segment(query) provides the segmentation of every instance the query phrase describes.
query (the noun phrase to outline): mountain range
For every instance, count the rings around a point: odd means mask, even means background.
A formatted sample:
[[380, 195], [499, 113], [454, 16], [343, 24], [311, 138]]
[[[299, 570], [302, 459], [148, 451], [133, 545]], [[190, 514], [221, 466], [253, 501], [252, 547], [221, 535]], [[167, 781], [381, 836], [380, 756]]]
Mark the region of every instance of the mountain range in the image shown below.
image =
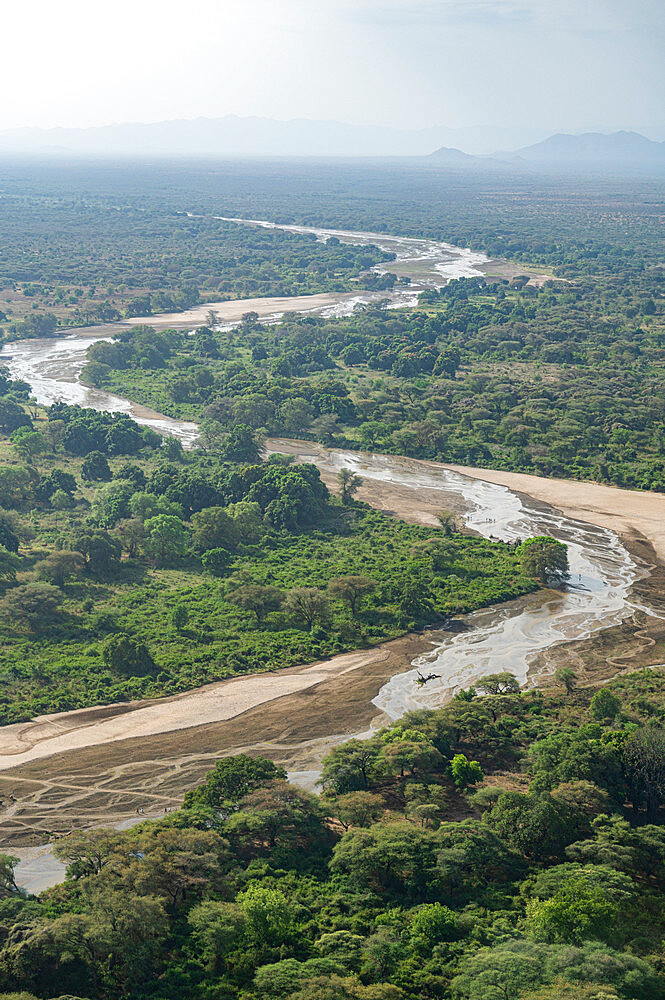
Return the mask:
[[595, 132], [578, 134], [557, 133], [540, 142], [512, 151], [498, 152], [486, 157], [467, 156], [458, 150], [442, 147], [428, 157], [434, 163], [447, 166], [486, 167], [512, 166], [518, 168], [575, 171], [661, 172], [665, 172], [665, 142], [655, 142], [636, 132], [620, 131], [608, 134]]
[[229, 115], [222, 118], [181, 119], [154, 123], [129, 123], [90, 128], [21, 128], [0, 132], [0, 152], [24, 154], [103, 156], [192, 157], [321, 156], [424, 156], [441, 146], [460, 146], [473, 155], [484, 155], [497, 148], [512, 148], [545, 138], [548, 130], [473, 127], [462, 129], [439, 127], [413, 130], [304, 119], [284, 121], [266, 118]]
[[287, 121], [230, 115], [222, 118], [183, 119], [153, 123], [128, 123], [91, 128], [17, 129], [0, 131], [0, 155], [24, 156], [185, 158], [266, 157], [310, 156], [315, 157], [424, 157], [429, 164], [463, 169], [512, 167], [519, 169], [665, 171], [665, 142], [656, 142], [636, 132], [619, 131], [606, 134], [601, 132], [548, 134], [546, 130], [487, 127], [456, 129], [441, 127], [413, 130], [301, 119]]

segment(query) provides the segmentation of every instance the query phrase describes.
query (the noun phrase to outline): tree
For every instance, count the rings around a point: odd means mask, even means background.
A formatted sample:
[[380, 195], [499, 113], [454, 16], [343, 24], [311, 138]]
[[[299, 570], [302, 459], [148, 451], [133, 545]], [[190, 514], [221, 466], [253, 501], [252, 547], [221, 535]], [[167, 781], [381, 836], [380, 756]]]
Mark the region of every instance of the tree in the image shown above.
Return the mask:
[[522, 570], [526, 575], [534, 577], [544, 584], [551, 582], [560, 582], [568, 575], [568, 564], [567, 545], [549, 536], [538, 536], [526, 540], [516, 548]]
[[116, 525], [116, 531], [120, 538], [129, 558], [134, 558], [137, 554], [145, 538], [145, 531], [144, 522], [138, 517], [131, 517], [119, 521]]
[[232, 557], [230, 552], [226, 549], [221, 547], [217, 547], [204, 552], [201, 558], [201, 562], [205, 570], [217, 577], [223, 577], [226, 573], [232, 562]]
[[237, 546], [239, 539], [238, 529], [233, 520], [223, 507], [216, 506], [205, 508], [192, 514], [191, 520], [192, 532], [192, 542], [195, 549], [200, 552], [219, 547], [231, 550]]
[[223, 962], [227, 955], [234, 949], [241, 939], [245, 926], [245, 915], [239, 904], [206, 900], [192, 907], [187, 916], [187, 921], [191, 929], [193, 942], [197, 951], [202, 957], [209, 972], [219, 975], [223, 970]]
[[81, 477], [88, 482], [99, 481], [109, 482], [112, 478], [112, 473], [105, 455], [101, 452], [96, 450], [88, 453], [84, 459], [81, 469]]
[[476, 683], [477, 689], [488, 695], [493, 695], [514, 694], [520, 691], [520, 686], [516, 677], [508, 671], [505, 671], [483, 676]]
[[224, 443], [221, 456], [227, 461], [242, 462], [250, 464], [254, 464], [260, 461], [261, 453], [261, 442], [253, 430], [245, 424], [236, 424]]
[[381, 746], [372, 740], [364, 740], [352, 739], [333, 749], [323, 760], [321, 778], [321, 784], [327, 791], [339, 794], [360, 789], [366, 790], [382, 772]]
[[595, 719], [608, 722], [613, 720], [620, 714], [622, 706], [621, 699], [604, 686], [598, 690], [591, 699], [590, 708], [591, 715]]
[[280, 609], [285, 599], [285, 594], [276, 587], [248, 584], [239, 587], [226, 595], [226, 600], [246, 611], [250, 611], [255, 615], [257, 624], [262, 625], [267, 614]]
[[120, 542], [106, 531], [101, 529], [94, 529], [82, 528], [75, 532], [72, 538], [72, 550], [80, 552], [84, 556], [86, 571], [95, 576], [106, 577], [113, 575], [119, 567], [122, 550]]
[[127, 518], [129, 514], [129, 501], [134, 488], [130, 482], [116, 480], [106, 484], [96, 492], [92, 505], [92, 517], [99, 526], [105, 528], [113, 527], [118, 520]]
[[0, 544], [8, 551], [12, 553], [17, 554], [19, 550], [19, 533], [20, 529], [16, 519], [16, 515], [5, 512], [0, 512]]
[[424, 902], [431, 892], [436, 881], [436, 858], [438, 846], [438, 833], [406, 822], [377, 823], [367, 829], [358, 827], [346, 832], [334, 848], [330, 869], [334, 875], [343, 875], [354, 890], [364, 892], [369, 891], [387, 899], [399, 901], [399, 905], [412, 905]]
[[74, 505], [74, 501], [71, 495], [62, 489], [57, 489], [52, 495], [50, 499], [50, 504], [53, 510], [60, 513], [71, 509]]
[[374, 581], [367, 577], [350, 575], [331, 579], [328, 583], [328, 590], [332, 597], [340, 599], [348, 603], [353, 617], [355, 617], [358, 603], [364, 596], [375, 591], [376, 587]]
[[290, 901], [277, 889], [254, 881], [242, 892], [238, 894], [237, 899], [245, 918], [246, 935], [250, 943], [255, 946], [275, 948], [282, 944], [291, 936], [293, 928]]
[[284, 604], [286, 612], [299, 622], [304, 623], [310, 632], [314, 624], [328, 619], [330, 612], [328, 597], [325, 592], [315, 587], [302, 587], [292, 589], [287, 593]]
[[650, 818], [654, 817], [658, 809], [665, 800], [665, 730], [654, 727], [637, 729], [626, 741], [623, 748], [623, 756], [630, 798], [636, 808], [644, 808]]
[[433, 948], [441, 942], [455, 940], [459, 934], [459, 925], [457, 916], [454, 911], [439, 902], [425, 904], [410, 913], [410, 943], [415, 952], [422, 957], [431, 955]]
[[241, 754], [224, 758], [217, 763], [214, 769], [209, 772], [201, 785], [186, 792], [184, 802], [185, 810], [201, 804], [217, 810], [226, 810], [231, 811], [237, 807], [242, 798], [250, 792], [271, 782], [276, 779], [286, 779], [286, 772], [271, 761], [261, 756], [251, 757], [245, 754]]
[[0, 428], [5, 434], [9, 434], [21, 427], [31, 428], [33, 423], [20, 405], [14, 401], [6, 398], [0, 398]]
[[229, 866], [228, 844], [215, 830], [161, 828], [155, 824], [146, 824], [131, 838], [132, 860], [123, 873], [123, 880], [134, 888], [140, 895], [151, 894], [166, 899], [170, 912], [176, 912], [183, 905], [210, 891], [214, 892], [222, 889], [224, 876]]
[[48, 583], [29, 583], [15, 587], [7, 593], [0, 603], [0, 611], [11, 620], [17, 620], [21, 621], [34, 631], [41, 631], [53, 624], [57, 619], [63, 599], [62, 595], [58, 588]]
[[311, 423], [310, 430], [314, 435], [317, 440], [328, 446], [334, 442], [335, 436], [339, 429], [339, 416], [335, 414], [323, 413], [315, 418]]
[[143, 676], [153, 673], [156, 669], [155, 663], [145, 642], [123, 633], [119, 633], [108, 637], [101, 645], [102, 658], [106, 666], [122, 674], [132, 676]]
[[539, 795], [508, 791], [501, 794], [493, 808], [484, 819], [499, 836], [530, 859], [541, 860], [560, 855], [564, 848], [576, 838], [576, 831], [570, 820], [570, 813], [564, 804], [545, 793]]
[[178, 633], [182, 632], [189, 620], [189, 613], [185, 604], [179, 603], [172, 609], [171, 616], [171, 623]]
[[18, 427], [11, 435], [10, 440], [17, 454], [26, 461], [32, 461], [40, 454], [44, 453], [47, 449], [47, 443], [44, 437], [40, 432], [29, 427]]
[[577, 675], [571, 668], [563, 666], [557, 669], [554, 675], [556, 681], [564, 686], [567, 695], [571, 695], [577, 684]]
[[173, 515], [159, 514], [145, 521], [145, 537], [143, 545], [145, 551], [156, 563], [164, 563], [183, 556], [187, 550], [188, 534], [180, 519]]
[[20, 507], [28, 500], [32, 493], [33, 477], [28, 469], [22, 466], [7, 465], [0, 467], [0, 506], [7, 508], [15, 508]]
[[7, 550], [4, 546], [0, 545], [0, 593], [4, 593], [8, 587], [13, 585], [16, 581], [16, 574], [21, 564], [20, 558], [14, 553]]
[[354, 976], [340, 976], [333, 973], [329, 973], [324, 976], [315, 976], [304, 981], [299, 989], [295, 992], [290, 994], [288, 1000], [403, 1000], [405, 995], [399, 987], [388, 983], [377, 983], [369, 985], [364, 985]]
[[477, 761], [468, 761], [467, 757], [460, 753], [453, 756], [450, 766], [450, 773], [457, 788], [460, 792], [472, 785], [482, 781], [484, 777], [481, 767]]
[[527, 933], [536, 940], [549, 943], [580, 944], [585, 940], [596, 939], [611, 943], [617, 938], [617, 926], [620, 916], [618, 903], [612, 901], [602, 889], [585, 876], [567, 879], [550, 897], [544, 900], [532, 899], [527, 903], [526, 920]]
[[35, 572], [38, 578], [63, 589], [67, 580], [77, 577], [83, 572], [85, 561], [81, 553], [67, 550], [56, 550], [44, 559], [35, 564]]
[[456, 530], [456, 523], [454, 514], [452, 512], [445, 510], [440, 510], [436, 516], [440, 526], [445, 536], [450, 537]]
[[434, 771], [439, 770], [442, 764], [441, 756], [428, 739], [409, 739], [407, 735], [396, 740], [387, 743], [383, 751], [383, 756], [391, 771], [403, 778], [407, 769], [412, 776], [419, 771]]
[[116, 857], [116, 853], [123, 842], [123, 835], [115, 831], [96, 829], [94, 830], [74, 831], [59, 839], [54, 846], [54, 854], [57, 859], [67, 864], [67, 878], [79, 879], [98, 874]]
[[540, 985], [545, 977], [542, 972], [542, 959], [537, 947], [516, 949], [498, 947], [477, 949], [465, 958], [461, 964], [460, 971], [451, 984], [456, 995], [463, 997], [467, 1000], [518, 1000], [526, 989]]
[[361, 477], [355, 474], [349, 468], [342, 468], [339, 472], [337, 477], [342, 503], [347, 505], [351, 502], [354, 495], [362, 485], [363, 481]]
[[381, 796], [365, 791], [356, 791], [343, 794], [337, 797], [332, 804], [331, 809], [333, 814], [347, 831], [352, 826], [369, 827], [385, 810], [385, 805]]
[[619, 995], [613, 987], [604, 983], [581, 983], [557, 978], [553, 983], [521, 993], [519, 1000], [561, 1000], [565, 998], [569, 1000], [620, 1000]]
[[325, 824], [325, 813], [318, 798], [309, 792], [284, 780], [276, 779], [248, 793], [241, 801], [238, 811], [229, 816], [224, 826], [224, 832], [235, 850], [243, 860], [268, 854], [275, 865], [291, 868], [304, 861], [310, 864], [317, 856], [328, 852], [331, 836]]
[[9, 854], [0, 853], [0, 898], [6, 898], [15, 895], [19, 895], [20, 891], [16, 883], [15, 876], [15, 867], [19, 862], [19, 858]]

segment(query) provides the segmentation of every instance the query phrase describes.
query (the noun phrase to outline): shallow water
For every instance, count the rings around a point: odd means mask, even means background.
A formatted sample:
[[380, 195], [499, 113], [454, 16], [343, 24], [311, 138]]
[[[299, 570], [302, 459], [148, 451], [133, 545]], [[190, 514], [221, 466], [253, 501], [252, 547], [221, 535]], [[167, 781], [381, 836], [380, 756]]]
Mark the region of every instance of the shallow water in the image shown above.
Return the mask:
[[[512, 542], [536, 535], [548, 534], [567, 543], [571, 578], [563, 589], [549, 592], [544, 602], [541, 591], [526, 608], [517, 610], [510, 603], [491, 624], [480, 624], [484, 611], [467, 617], [468, 624], [477, 626], [464, 633], [434, 632], [432, 651], [414, 661], [414, 670], [394, 676], [374, 699], [375, 706], [394, 720], [413, 708], [434, 708], [487, 673], [509, 670], [524, 685], [528, 683], [530, 666], [538, 653], [558, 642], [585, 639], [594, 632], [621, 622], [636, 610], [628, 595], [634, 581], [647, 574], [637, 565], [614, 532], [568, 518], [552, 509], [530, 504], [505, 487], [465, 477], [453, 471], [399, 457], [326, 449], [315, 444], [302, 443], [300, 457], [334, 473], [345, 466], [365, 479], [396, 483], [427, 494], [429, 502], [440, 493], [442, 509], [446, 507], [446, 493], [461, 495], [471, 509], [463, 518], [466, 525], [485, 537]], [[419, 670], [442, 675], [421, 687], [415, 682]], [[279, 441], [273, 441], [271, 447], [278, 451]]]

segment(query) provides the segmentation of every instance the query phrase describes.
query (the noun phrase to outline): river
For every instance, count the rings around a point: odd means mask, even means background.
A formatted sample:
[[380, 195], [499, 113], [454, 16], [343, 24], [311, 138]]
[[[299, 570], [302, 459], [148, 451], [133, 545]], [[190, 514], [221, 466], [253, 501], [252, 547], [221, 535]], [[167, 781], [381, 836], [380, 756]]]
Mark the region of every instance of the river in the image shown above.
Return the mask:
[[[510, 541], [538, 534], [550, 534], [569, 544], [570, 582], [563, 590], [549, 592], [518, 610], [508, 604], [491, 622], [462, 633], [433, 635], [432, 650], [413, 662], [413, 669], [393, 677], [383, 686], [373, 703], [393, 720], [412, 708], [438, 706], [456, 690], [470, 685], [482, 675], [507, 669], [517, 676], [521, 684], [530, 684], [529, 669], [538, 652], [562, 641], [578, 641], [603, 628], [618, 624], [636, 611], [630, 597], [631, 585], [644, 574], [613, 531], [569, 518], [549, 507], [533, 504], [503, 486], [469, 478], [446, 469], [397, 457], [327, 449], [312, 443], [277, 440], [270, 443], [271, 450], [287, 450], [331, 473], [344, 466], [371, 480], [395, 483], [419, 493], [440, 497], [444, 507], [446, 494], [462, 496], [468, 512], [464, 515], [467, 526], [484, 536]], [[37, 400], [45, 405], [60, 400], [102, 410], [127, 413], [162, 433], [178, 436], [188, 448], [195, 444], [197, 425], [165, 417], [113, 394], [80, 384], [79, 378], [88, 345], [109, 334], [80, 330], [64, 338], [14, 342], [3, 348], [0, 358], [14, 377], [28, 381]], [[419, 288], [444, 285], [450, 278], [478, 274], [487, 257], [431, 241], [329, 230], [310, 230], [321, 239], [335, 236], [342, 240], [373, 243], [397, 253], [396, 263], [381, 266], [412, 278], [413, 285], [402, 287], [387, 295], [393, 307], [412, 302]], [[348, 293], [317, 311], [326, 315], [350, 311], [360, 302], [374, 301], [376, 293], [361, 293], [349, 299]], [[441, 676], [421, 688], [414, 682], [419, 667]], [[262, 318], [273, 321], [279, 316], [267, 306]], [[247, 310], [254, 306], [253, 300], [247, 300]]]

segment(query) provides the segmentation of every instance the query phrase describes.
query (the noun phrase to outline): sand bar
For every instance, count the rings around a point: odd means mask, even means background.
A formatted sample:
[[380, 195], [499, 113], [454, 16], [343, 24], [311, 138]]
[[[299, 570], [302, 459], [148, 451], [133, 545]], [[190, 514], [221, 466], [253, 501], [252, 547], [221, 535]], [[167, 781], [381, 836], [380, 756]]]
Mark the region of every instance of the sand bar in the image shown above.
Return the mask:
[[[659, 559], [665, 562], [665, 494], [647, 491], [629, 490], [602, 484], [574, 480], [552, 479], [519, 473], [453, 465], [442, 466], [472, 478], [498, 484], [556, 508], [569, 517], [607, 528], [630, 540], [639, 534], [649, 541]], [[437, 463], [424, 463], [431, 466]]]

